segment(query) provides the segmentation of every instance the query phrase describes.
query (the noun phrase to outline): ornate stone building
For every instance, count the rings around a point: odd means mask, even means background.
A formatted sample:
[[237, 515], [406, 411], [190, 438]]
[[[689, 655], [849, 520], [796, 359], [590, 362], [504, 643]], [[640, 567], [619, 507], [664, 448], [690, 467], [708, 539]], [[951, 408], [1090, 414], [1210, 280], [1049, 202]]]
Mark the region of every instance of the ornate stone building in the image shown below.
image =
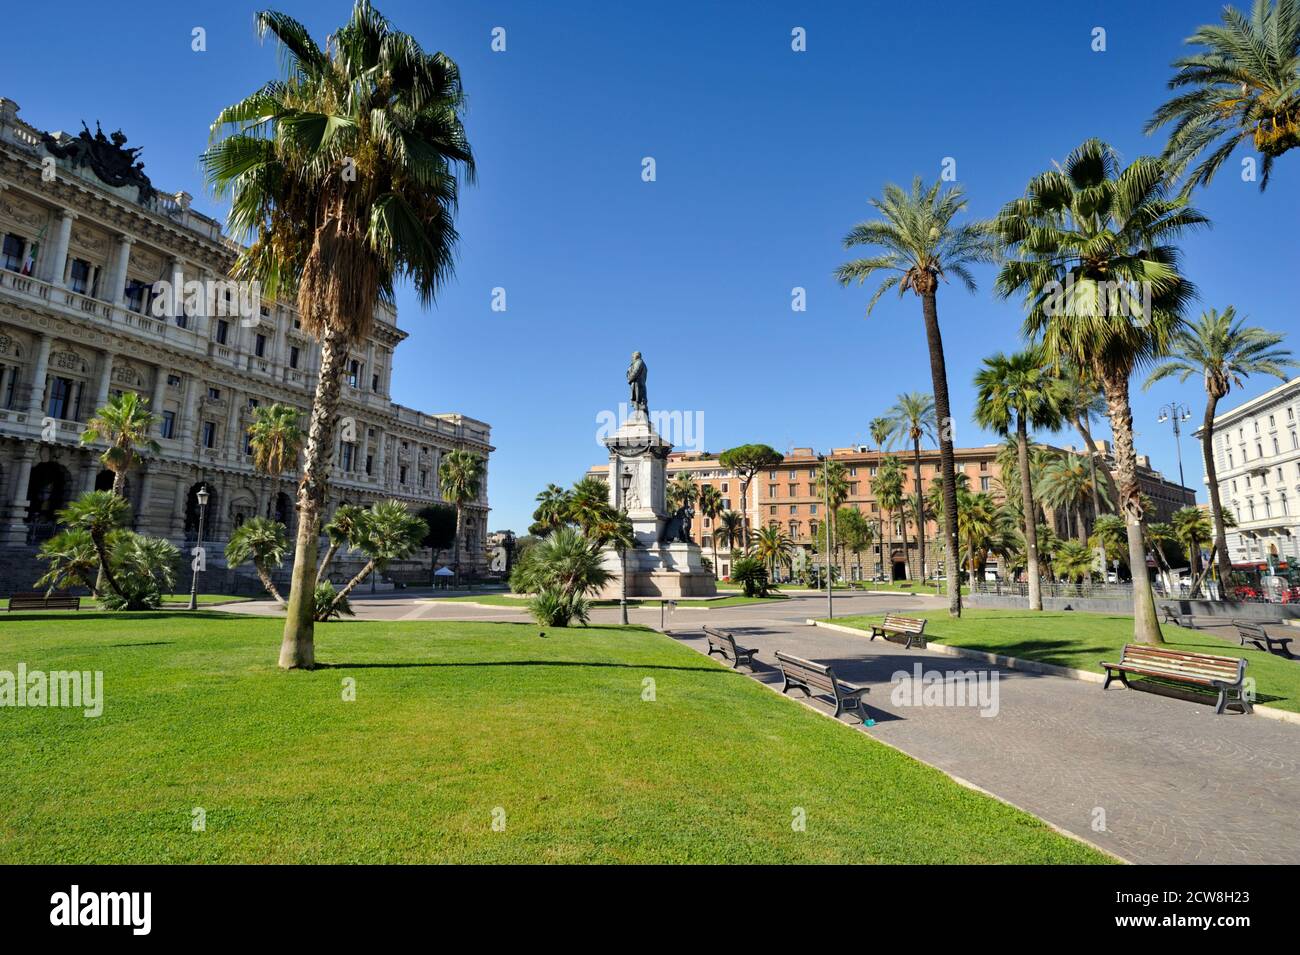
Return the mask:
[[[98, 457], [103, 448], [83, 448], [78, 440], [86, 422], [111, 395], [131, 389], [146, 398], [161, 422], [155, 437], [162, 449], [128, 475], [135, 530], [186, 544], [197, 538], [197, 489], [209, 488], [205, 539], [219, 546], [240, 523], [253, 515], [270, 515], [293, 527], [295, 477], [274, 480], [254, 473], [246, 432], [255, 405], [282, 402], [308, 411], [318, 364], [318, 345], [299, 329], [293, 305], [242, 298], [225, 276], [236, 249], [217, 221], [192, 210], [188, 194], [156, 191], [121, 135], [44, 133], [18, 119], [18, 105], [0, 97], [0, 548], [26, 552], [54, 530], [54, 513], [82, 492], [112, 484]], [[461, 414], [428, 414], [396, 404], [389, 398], [394, 352], [405, 336], [392, 309], [380, 308], [368, 339], [355, 347], [348, 363], [339, 416], [356, 424], [340, 435], [334, 455], [329, 507], [393, 497], [417, 507], [441, 500], [437, 474], [441, 456], [454, 448], [490, 455], [490, 426]], [[481, 496], [466, 511], [464, 561], [482, 569], [489, 506], [485, 479]], [[208, 302], [158, 298], [197, 280], [208, 290]], [[30, 586], [10, 575], [9, 586]]]

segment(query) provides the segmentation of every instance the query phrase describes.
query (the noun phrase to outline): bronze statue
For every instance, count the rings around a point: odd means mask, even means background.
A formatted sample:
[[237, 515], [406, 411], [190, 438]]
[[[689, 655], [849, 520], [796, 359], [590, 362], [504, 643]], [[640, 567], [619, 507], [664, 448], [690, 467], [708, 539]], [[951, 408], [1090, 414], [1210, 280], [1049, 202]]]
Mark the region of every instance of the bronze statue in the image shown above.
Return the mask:
[[630, 401], [634, 409], [648, 415], [648, 406], [646, 394], [646, 387], [647, 369], [640, 352], [635, 350], [632, 355], [632, 361], [627, 371], [627, 378], [631, 391]]
[[134, 185], [137, 189], [138, 201], [144, 203], [153, 197], [154, 191], [148, 176], [144, 172], [144, 163], [138, 160], [140, 148], [126, 148], [127, 137], [119, 129], [106, 137], [98, 121], [96, 132], [92, 135], [84, 121], [82, 133], [61, 143], [48, 133], [43, 133], [43, 141], [49, 153], [59, 158], [68, 160], [74, 167], [89, 165], [99, 179], [107, 185], [117, 187]]

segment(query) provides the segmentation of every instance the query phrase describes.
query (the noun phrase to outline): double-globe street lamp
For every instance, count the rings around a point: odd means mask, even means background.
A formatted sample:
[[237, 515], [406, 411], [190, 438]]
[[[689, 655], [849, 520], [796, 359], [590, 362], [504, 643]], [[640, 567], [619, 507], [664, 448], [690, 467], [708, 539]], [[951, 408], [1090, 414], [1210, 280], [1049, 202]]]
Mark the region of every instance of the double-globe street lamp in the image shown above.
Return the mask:
[[1179, 468], [1180, 486], [1185, 486], [1185, 482], [1181, 454], [1181, 423], [1191, 419], [1190, 408], [1175, 401], [1160, 407], [1158, 422], [1163, 423], [1167, 421], [1171, 422], [1176, 444], [1176, 451]]

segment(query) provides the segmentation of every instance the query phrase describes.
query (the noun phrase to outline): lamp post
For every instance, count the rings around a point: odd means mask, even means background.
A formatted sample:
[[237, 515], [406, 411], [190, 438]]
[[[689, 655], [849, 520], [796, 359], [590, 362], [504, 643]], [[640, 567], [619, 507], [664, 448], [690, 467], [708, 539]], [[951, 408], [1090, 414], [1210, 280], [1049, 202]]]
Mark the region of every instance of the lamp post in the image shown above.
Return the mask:
[[1185, 487], [1185, 483], [1181, 453], [1181, 423], [1190, 420], [1191, 416], [1190, 409], [1185, 405], [1176, 402], [1172, 402], [1160, 408], [1158, 420], [1159, 423], [1170, 422], [1175, 436], [1180, 479], [1180, 485]]
[[833, 575], [830, 568], [830, 557], [832, 549], [830, 516], [829, 509], [828, 458], [824, 455], [818, 453], [817, 457], [823, 468], [823, 499], [825, 510], [822, 523], [825, 529], [826, 548], [823, 557], [822, 567], [826, 578], [827, 606], [827, 618], [833, 618]]
[[[627, 598], [626, 561], [626, 552], [624, 547], [620, 545], [617, 549], [620, 561], [620, 605], [621, 625], [629, 625]], [[626, 503], [633, 476], [629, 470], [623, 469], [620, 473], [621, 493], [619, 501], [621, 511], [626, 514]], [[662, 624], [663, 605], [661, 601], [661, 630]]]
[[192, 565], [192, 576], [190, 596], [188, 609], [194, 611], [197, 607], [197, 581], [200, 564], [205, 556], [204, 545], [204, 534], [206, 507], [209, 499], [209, 493], [205, 485], [201, 485], [196, 494], [196, 499], [199, 506], [199, 515], [196, 553]]

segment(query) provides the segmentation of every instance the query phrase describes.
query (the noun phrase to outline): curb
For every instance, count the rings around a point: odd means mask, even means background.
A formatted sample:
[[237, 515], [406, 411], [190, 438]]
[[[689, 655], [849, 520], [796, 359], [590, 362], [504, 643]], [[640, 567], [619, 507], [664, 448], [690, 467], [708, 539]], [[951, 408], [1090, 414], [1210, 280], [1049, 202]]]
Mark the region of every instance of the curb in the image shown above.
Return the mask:
[[[925, 649], [933, 650], [941, 655], [959, 657], [976, 660], [1010, 669], [1098, 684], [1105, 683], [1105, 675], [1091, 671], [1011, 657], [989, 652], [956, 647], [928, 641]], [[1271, 707], [1265, 704], [1256, 704], [1252, 714], [1268, 719], [1300, 725], [1300, 714]], [[807, 618], [805, 624], [861, 637], [866, 632], [859, 628], [845, 626]]]

